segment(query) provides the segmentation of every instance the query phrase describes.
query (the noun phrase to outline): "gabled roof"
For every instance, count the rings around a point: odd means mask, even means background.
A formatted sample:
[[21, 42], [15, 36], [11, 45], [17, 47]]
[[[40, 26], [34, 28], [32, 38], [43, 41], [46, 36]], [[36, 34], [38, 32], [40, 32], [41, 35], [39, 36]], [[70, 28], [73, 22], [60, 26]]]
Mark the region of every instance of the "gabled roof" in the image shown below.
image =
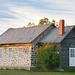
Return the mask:
[[44, 25], [31, 27], [21, 28], [10, 28], [0, 36], [0, 44], [14, 43], [30, 43], [36, 38], [49, 27], [53, 25], [54, 24], [47, 24], [49, 25]]
[[48, 42], [52, 43], [56, 42], [54, 43], [60, 43], [66, 36], [72, 29], [74, 27], [71, 28], [70, 26], [66, 26], [65, 29], [65, 33], [61, 36], [59, 36], [59, 28], [54, 28], [49, 31], [39, 42], [40, 43], [44, 43]]

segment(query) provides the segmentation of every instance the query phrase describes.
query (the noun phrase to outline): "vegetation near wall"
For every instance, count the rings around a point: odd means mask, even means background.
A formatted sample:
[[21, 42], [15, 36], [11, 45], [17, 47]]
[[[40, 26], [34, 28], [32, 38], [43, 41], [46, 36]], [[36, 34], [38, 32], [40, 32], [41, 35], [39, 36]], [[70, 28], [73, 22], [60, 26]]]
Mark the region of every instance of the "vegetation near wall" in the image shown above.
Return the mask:
[[53, 44], [54, 45], [47, 44], [45, 44], [41, 46], [37, 48], [36, 47], [37, 57], [37, 61], [36, 59], [37, 65], [37, 67], [49, 69], [54, 70], [52, 69], [57, 69], [58, 68], [60, 64], [60, 60], [61, 60], [59, 55], [57, 46]]

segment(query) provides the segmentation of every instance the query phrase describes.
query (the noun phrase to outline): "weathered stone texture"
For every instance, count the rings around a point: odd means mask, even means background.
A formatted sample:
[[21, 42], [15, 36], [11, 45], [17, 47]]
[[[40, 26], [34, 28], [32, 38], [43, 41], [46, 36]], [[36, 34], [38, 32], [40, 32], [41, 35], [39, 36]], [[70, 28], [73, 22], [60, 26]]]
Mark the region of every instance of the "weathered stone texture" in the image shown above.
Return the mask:
[[[14, 67], [18, 68], [16, 67], [21, 68], [29, 67], [28, 70], [31, 66], [31, 46], [16, 46], [14, 47], [12, 47], [11, 46], [12, 50], [12, 57], [8, 57], [8, 50], [10, 47], [4, 47], [0, 47], [1, 48], [2, 48], [2, 58], [0, 58], [0, 68], [3, 68], [1, 67], [5, 68], [4, 67], [7, 68], [13, 68], [11, 67], [16, 68]], [[22, 57], [20, 59], [18, 56], [18, 48], [23, 48], [22, 51]]]
[[69, 48], [75, 48], [75, 40], [74, 42], [75, 38], [75, 29], [74, 29], [64, 38], [66, 39], [62, 40], [61, 44], [61, 48], [60, 51], [62, 56], [62, 60], [63, 59], [60, 67], [66, 69], [64, 68], [70, 67], [69, 64]]

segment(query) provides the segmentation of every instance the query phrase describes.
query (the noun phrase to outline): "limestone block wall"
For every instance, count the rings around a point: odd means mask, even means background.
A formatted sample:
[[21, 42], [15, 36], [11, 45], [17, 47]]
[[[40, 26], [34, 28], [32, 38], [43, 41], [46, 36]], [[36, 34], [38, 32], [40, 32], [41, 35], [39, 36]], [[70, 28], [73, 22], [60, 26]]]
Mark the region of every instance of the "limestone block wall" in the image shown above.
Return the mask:
[[[31, 47], [33, 46], [12, 46], [10, 47], [0, 47], [2, 50], [2, 58], [0, 58], [0, 68], [25, 68], [30, 69], [31, 65]], [[22, 48], [22, 57], [20, 59], [18, 56], [18, 49], [21, 48]], [[12, 48], [12, 57], [8, 57], [8, 49], [11, 48]]]

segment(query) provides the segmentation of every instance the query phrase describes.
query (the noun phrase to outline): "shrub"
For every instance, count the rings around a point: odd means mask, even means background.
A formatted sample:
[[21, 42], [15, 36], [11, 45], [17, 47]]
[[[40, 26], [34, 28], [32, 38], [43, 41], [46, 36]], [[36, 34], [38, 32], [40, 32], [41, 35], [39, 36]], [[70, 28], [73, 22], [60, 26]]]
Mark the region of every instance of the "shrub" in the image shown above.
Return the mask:
[[75, 67], [69, 67], [64, 70], [67, 72], [75, 72]]
[[59, 67], [60, 63], [60, 57], [58, 53], [57, 54], [58, 50], [57, 46], [53, 44], [54, 45], [47, 44], [45, 44], [41, 46], [36, 49], [37, 51], [36, 50], [37, 54], [37, 60], [36, 58], [37, 66], [38, 66], [42, 68], [51, 69], [55, 69]]

